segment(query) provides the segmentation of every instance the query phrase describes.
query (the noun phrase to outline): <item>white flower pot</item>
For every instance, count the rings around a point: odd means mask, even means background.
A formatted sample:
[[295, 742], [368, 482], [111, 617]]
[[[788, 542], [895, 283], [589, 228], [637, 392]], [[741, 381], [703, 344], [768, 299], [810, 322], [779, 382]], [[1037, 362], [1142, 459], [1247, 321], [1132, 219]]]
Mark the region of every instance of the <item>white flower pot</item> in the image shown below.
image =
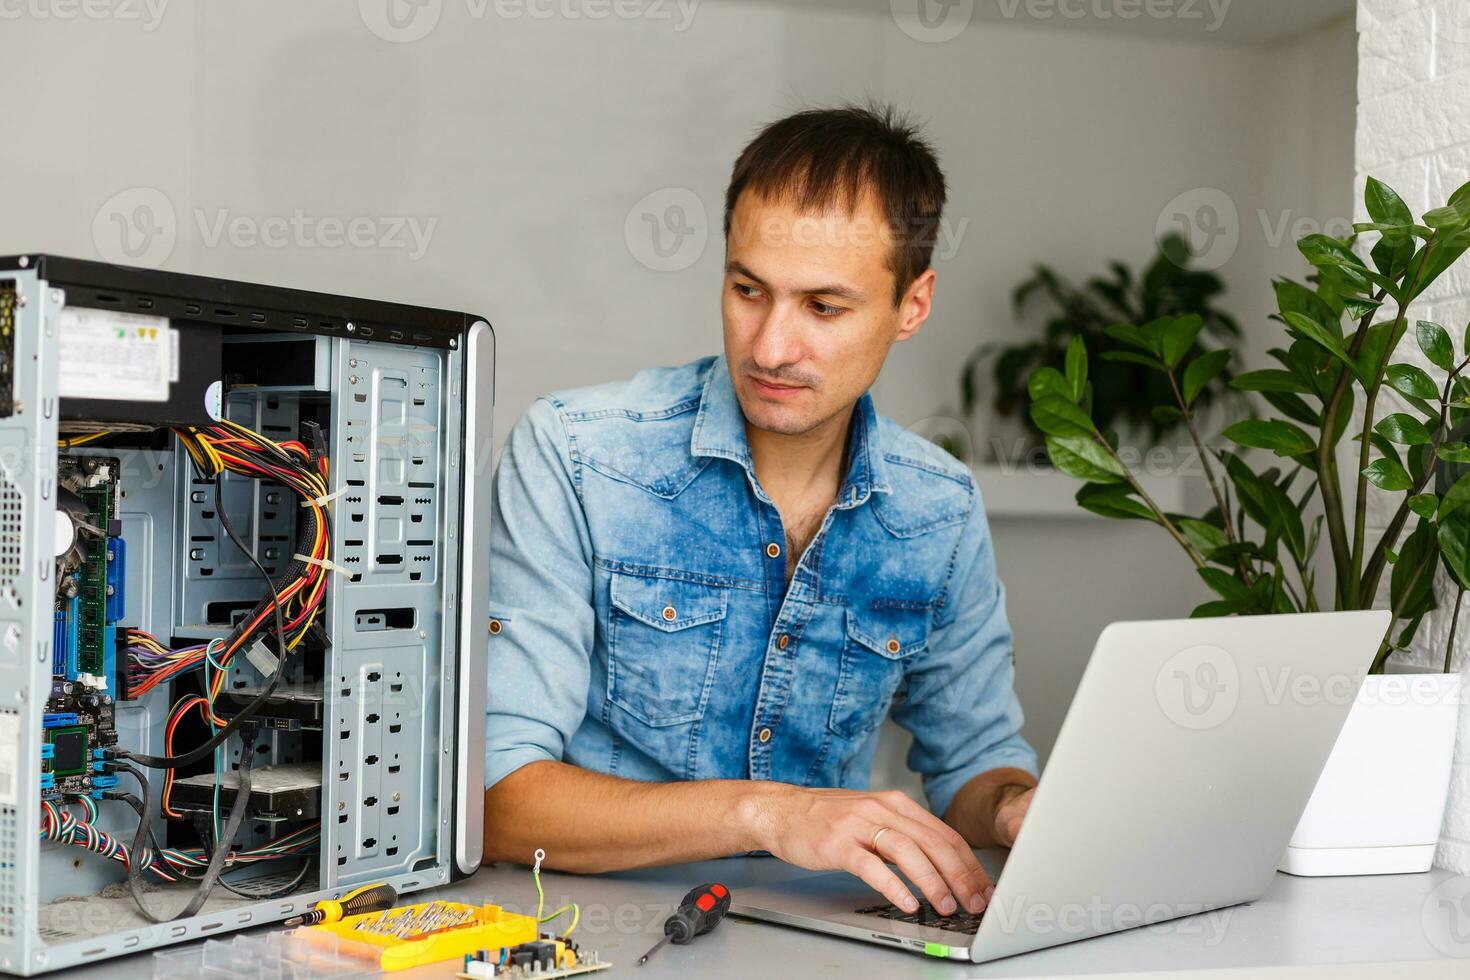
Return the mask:
[[1461, 697], [1461, 674], [1371, 674], [1365, 680], [1278, 868], [1293, 875], [1316, 876], [1425, 872], [1431, 867], [1440, 833], [1451, 776], [1451, 763]]

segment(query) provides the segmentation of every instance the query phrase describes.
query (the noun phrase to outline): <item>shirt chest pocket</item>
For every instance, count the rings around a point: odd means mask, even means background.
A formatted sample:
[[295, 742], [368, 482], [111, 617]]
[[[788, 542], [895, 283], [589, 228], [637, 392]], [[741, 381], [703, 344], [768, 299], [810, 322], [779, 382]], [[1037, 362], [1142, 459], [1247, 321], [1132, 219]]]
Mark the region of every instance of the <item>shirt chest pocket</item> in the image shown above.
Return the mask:
[[608, 699], [646, 725], [660, 727], [688, 724], [702, 718], [718, 656], [722, 628], [727, 612], [727, 590], [723, 587], [678, 580], [616, 573], [611, 577], [608, 633]]
[[848, 738], [864, 738], [882, 722], [913, 660], [927, 645], [929, 612], [926, 608], [863, 607], [846, 611], [846, 632], [828, 726], [835, 734]]

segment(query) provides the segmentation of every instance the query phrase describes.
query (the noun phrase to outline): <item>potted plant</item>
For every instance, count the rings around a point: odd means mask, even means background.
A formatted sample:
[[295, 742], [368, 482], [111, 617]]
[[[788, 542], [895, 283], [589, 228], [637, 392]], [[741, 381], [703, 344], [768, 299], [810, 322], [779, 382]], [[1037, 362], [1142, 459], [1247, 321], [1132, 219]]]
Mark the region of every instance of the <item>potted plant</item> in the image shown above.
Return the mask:
[[[1195, 420], [1200, 393], [1229, 367], [1229, 350], [1194, 352], [1203, 321], [1195, 314], [1163, 316], [1141, 324], [1115, 323], [1105, 333], [1122, 347], [1100, 356], [1144, 367], [1161, 377], [1169, 397], [1152, 410], [1181, 424], [1197, 454], [1212, 505], [1198, 516], [1165, 513], [1151, 500], [1118, 451], [1118, 435], [1097, 422], [1086, 342], [1073, 339], [1061, 369], [1042, 367], [1029, 377], [1030, 417], [1044, 436], [1054, 467], [1084, 482], [1078, 504], [1104, 516], [1155, 523], [1174, 539], [1215, 597], [1192, 611], [1197, 616], [1371, 608], [1385, 583], [1394, 616], [1281, 866], [1300, 874], [1351, 874], [1428, 870], [1443, 818], [1460, 696], [1460, 677], [1451, 672], [1455, 630], [1470, 577], [1470, 475], [1458, 472], [1470, 459], [1470, 445], [1457, 434], [1470, 416], [1470, 336], [1457, 347], [1442, 325], [1410, 319], [1409, 307], [1470, 245], [1470, 183], [1417, 222], [1395, 191], [1370, 177], [1364, 194], [1369, 220], [1346, 239], [1310, 234], [1297, 244], [1313, 271], [1304, 283], [1282, 278], [1273, 285], [1285, 340], [1269, 354], [1279, 366], [1236, 375], [1231, 385], [1264, 398], [1275, 416], [1236, 420], [1222, 434], [1235, 448], [1206, 446]], [[1408, 648], [1426, 614], [1437, 606], [1433, 580], [1441, 566], [1456, 590], [1441, 674], [1386, 674], [1394, 654]], [[1390, 510], [1385, 529], [1376, 535], [1368, 524], [1369, 492], [1386, 493]], [[1412, 330], [1421, 363], [1393, 362], [1401, 340]]]
[[[1157, 254], [1140, 275], [1116, 260], [1107, 271], [1076, 286], [1044, 264], [1037, 264], [1032, 276], [1015, 286], [1011, 304], [1018, 318], [1043, 300], [1047, 308], [1045, 323], [1038, 337], [1012, 344], [988, 343], [977, 347], [963, 365], [959, 384], [963, 417], [971, 417], [979, 401], [981, 368], [989, 363], [990, 408], [998, 419], [1025, 418], [1028, 376], [1041, 367], [1061, 368], [1070, 340], [1080, 336], [1095, 354], [1127, 347], [1106, 334], [1105, 327], [1117, 322], [1144, 323], [1165, 315], [1195, 313], [1203, 319], [1202, 335], [1217, 343], [1234, 343], [1240, 335], [1237, 321], [1215, 305], [1225, 286], [1214, 272], [1190, 268], [1192, 257], [1184, 237], [1172, 232], [1159, 241]], [[1092, 374], [1092, 415], [1102, 429], [1115, 427], [1151, 446], [1159, 444], [1181, 424], [1177, 418], [1158, 418], [1151, 410], [1170, 395], [1162, 378], [1145, 367], [1125, 360], [1098, 364]], [[1228, 391], [1224, 375], [1207, 384], [1196, 400], [1201, 407]], [[1029, 423], [1022, 438], [1020, 457], [1040, 448], [1044, 434]], [[1201, 340], [1194, 353], [1207, 349]]]

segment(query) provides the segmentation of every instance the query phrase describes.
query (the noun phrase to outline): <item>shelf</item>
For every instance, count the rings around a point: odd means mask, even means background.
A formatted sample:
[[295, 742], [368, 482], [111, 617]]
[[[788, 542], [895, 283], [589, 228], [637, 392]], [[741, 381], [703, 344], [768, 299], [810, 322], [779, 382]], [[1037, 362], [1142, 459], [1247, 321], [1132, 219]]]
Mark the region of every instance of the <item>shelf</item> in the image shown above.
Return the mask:
[[[1080, 481], [1053, 470], [1024, 464], [981, 464], [972, 466], [972, 472], [979, 487], [989, 519], [1060, 519], [1109, 520], [1082, 508], [1075, 502], [1075, 494], [1082, 485]], [[1192, 477], [1142, 475], [1139, 483], [1166, 513], [1192, 510], [1192, 487], [1196, 482]]]

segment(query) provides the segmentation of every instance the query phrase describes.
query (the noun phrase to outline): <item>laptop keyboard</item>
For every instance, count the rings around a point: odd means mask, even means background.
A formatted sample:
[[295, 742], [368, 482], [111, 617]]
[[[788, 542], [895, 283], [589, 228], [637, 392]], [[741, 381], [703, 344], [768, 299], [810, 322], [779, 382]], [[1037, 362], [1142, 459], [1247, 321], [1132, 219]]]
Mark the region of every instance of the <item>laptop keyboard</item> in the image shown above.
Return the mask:
[[876, 905], [855, 910], [857, 914], [872, 915], [881, 918], [951, 931], [966, 934], [973, 934], [977, 932], [984, 913], [974, 914], [962, 912], [947, 916], [941, 914], [927, 903], [921, 903], [917, 911], [910, 913], [892, 904]]

